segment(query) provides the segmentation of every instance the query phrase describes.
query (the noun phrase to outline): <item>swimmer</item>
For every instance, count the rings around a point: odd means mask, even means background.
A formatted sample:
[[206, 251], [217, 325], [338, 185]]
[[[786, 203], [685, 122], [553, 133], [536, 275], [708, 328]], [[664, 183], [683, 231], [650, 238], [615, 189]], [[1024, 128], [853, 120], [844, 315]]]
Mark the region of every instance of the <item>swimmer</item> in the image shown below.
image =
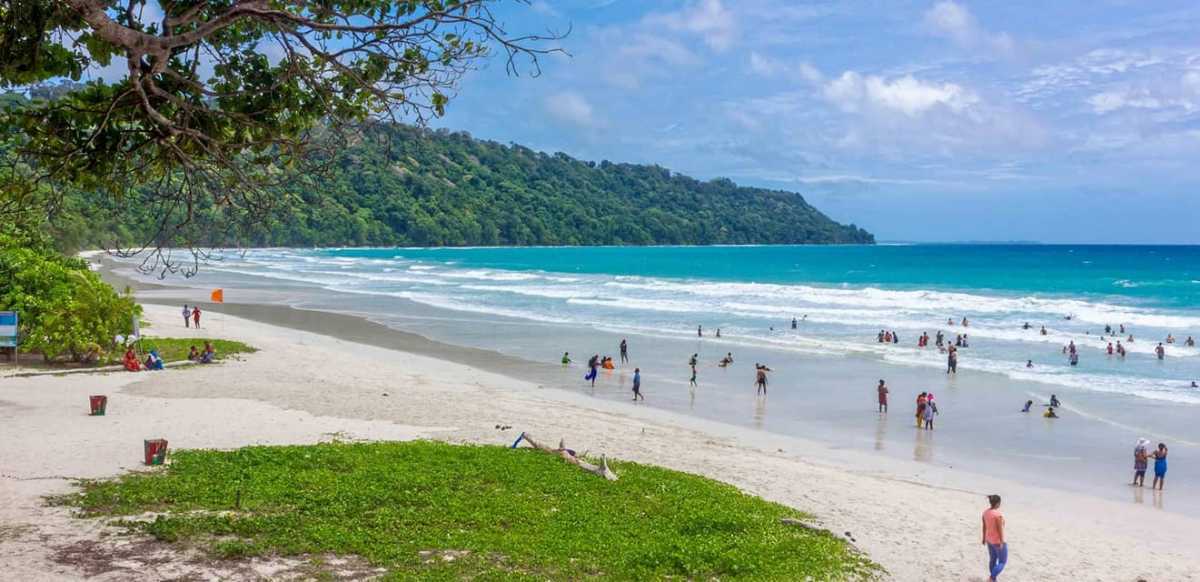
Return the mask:
[[1044, 336], [1049, 335], [1045, 326], [1042, 326], [1040, 332], [1040, 334]]
[[1155, 349], [1156, 356], [1158, 360], [1163, 360], [1165, 356], [1165, 350], [1162, 343], [1160, 342]]
[[1023, 329], [1026, 330], [1030, 329], [1032, 326], [1027, 322], [1025, 322], [1023, 326]]
[[1034, 366], [1032, 362], [1032, 360], [1027, 360], [1026, 368], [1033, 368]]

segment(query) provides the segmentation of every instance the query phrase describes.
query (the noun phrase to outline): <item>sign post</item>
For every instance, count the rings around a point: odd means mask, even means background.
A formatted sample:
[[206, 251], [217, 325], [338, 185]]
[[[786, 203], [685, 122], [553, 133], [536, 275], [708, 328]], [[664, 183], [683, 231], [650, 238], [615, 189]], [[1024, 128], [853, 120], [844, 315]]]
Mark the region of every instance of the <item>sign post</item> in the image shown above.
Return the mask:
[[13, 311], [0, 311], [0, 348], [11, 348], [11, 361], [15, 364], [17, 361], [18, 339], [18, 323], [19, 321], [17, 313]]

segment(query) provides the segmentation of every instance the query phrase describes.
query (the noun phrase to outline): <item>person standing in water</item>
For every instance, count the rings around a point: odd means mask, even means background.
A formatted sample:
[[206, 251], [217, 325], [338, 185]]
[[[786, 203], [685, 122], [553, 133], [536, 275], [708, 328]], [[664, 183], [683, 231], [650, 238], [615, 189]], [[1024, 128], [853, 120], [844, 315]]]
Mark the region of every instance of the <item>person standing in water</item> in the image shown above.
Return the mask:
[[190, 324], [192, 311], [186, 303], [182, 310], [182, 315], [185, 323], [185, 327], [190, 328]]
[[1167, 472], [1167, 457], [1168, 449], [1164, 443], [1159, 443], [1157, 449], [1151, 456], [1154, 460], [1154, 479], [1152, 483], [1152, 489], [1156, 488], [1161, 491], [1165, 481], [1165, 476]]
[[767, 391], [767, 372], [771, 371], [768, 367], [759, 363], [755, 363], [756, 373], [756, 394], [766, 395]]
[[598, 354], [591, 356], [588, 362], [589, 371], [584, 379], [591, 382], [591, 386], [594, 387], [597, 375], [598, 375], [599, 359]]
[[796, 318], [794, 317], [793, 316], [791, 323], [791, 329], [796, 330], [797, 328], [798, 323]]
[[880, 379], [877, 389], [878, 395], [878, 404], [879, 412], [886, 414], [888, 407], [888, 396], [889, 390], [886, 385], [884, 380]]
[[935, 402], [934, 401], [933, 394], [929, 394], [927, 400], [923, 416], [924, 424], [924, 429], [933, 431], [933, 423], [934, 415], [939, 413]]
[[947, 374], [956, 374], [957, 368], [957, 349], [952, 345], [949, 350], [947, 363], [948, 367], [947, 370]]
[[623, 338], [619, 345], [619, 351], [621, 360], [623, 364], [628, 362], [627, 341]]
[[561, 360], [562, 365], [568, 365], [572, 362], [569, 356], [569, 352], [564, 352], [564, 353]]
[[1161, 342], [1155, 347], [1155, 352], [1158, 360], [1163, 360], [1165, 356], [1165, 350], [1163, 345]]
[[640, 368], [635, 368], [632, 385], [633, 396], [633, 400], [636, 401], [640, 399], [644, 401], [644, 396], [641, 394], [640, 389], [641, 380], [640, 373]]
[[716, 338], [720, 338], [721, 336], [721, 329], [717, 327], [715, 335]]
[[702, 326], [700, 325], [698, 325], [697, 329], [697, 333], [698, 337], [703, 337], [702, 330]]
[[982, 544], [987, 546], [989, 554], [989, 582], [996, 582], [1007, 561], [1007, 545], [1005, 535], [1005, 519], [999, 510], [1001, 503], [1001, 496], [993, 494], [988, 496], [989, 509], [985, 510], [982, 516]]
[[1144, 438], [1140, 438], [1135, 446], [1134, 455], [1134, 475], [1132, 485], [1141, 487], [1144, 486], [1144, 478], [1148, 465], [1149, 454], [1147, 448], [1150, 441]]
[[922, 428], [924, 419], [924, 416], [927, 404], [927, 392], [923, 392], [918, 395], [916, 402], [916, 424], [917, 428]]

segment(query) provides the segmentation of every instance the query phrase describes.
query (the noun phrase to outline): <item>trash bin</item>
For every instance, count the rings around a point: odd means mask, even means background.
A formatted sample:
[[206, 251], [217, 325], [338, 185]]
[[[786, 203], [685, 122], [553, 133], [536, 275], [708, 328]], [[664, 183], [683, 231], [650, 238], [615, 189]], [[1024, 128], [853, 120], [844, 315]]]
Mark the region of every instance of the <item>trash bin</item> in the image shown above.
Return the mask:
[[90, 415], [95, 416], [104, 416], [106, 412], [107, 396], [103, 395], [93, 395], [89, 397], [90, 405]]
[[144, 441], [144, 452], [145, 456], [144, 463], [147, 465], [161, 465], [165, 462], [168, 446], [168, 441], [164, 439], [150, 439]]

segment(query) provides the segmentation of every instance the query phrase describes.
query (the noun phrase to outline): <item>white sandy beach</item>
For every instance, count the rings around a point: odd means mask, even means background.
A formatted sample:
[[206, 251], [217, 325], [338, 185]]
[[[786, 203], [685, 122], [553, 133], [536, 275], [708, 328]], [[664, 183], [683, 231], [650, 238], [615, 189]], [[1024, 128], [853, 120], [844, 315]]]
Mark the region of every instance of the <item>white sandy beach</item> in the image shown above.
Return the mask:
[[[64, 509], [45, 505], [41, 496], [71, 491], [71, 479], [111, 476], [140, 467], [143, 438], [167, 438], [173, 448], [230, 448], [248, 444], [308, 443], [332, 439], [438, 439], [506, 445], [522, 430], [549, 439], [563, 438], [574, 448], [705, 475], [816, 515], [821, 525], [837, 533], [850, 532], [861, 549], [887, 569], [895, 580], [985, 580], [986, 552], [979, 542], [979, 520], [988, 492], [1004, 495], [1011, 554], [1004, 580], [1200, 580], [1200, 521], [1157, 509], [1160, 499], [1147, 490], [1141, 503], [1095, 499], [972, 474], [968, 468], [933, 467], [685, 417], [644, 406], [608, 402], [549, 387], [541, 387], [457, 364], [208, 312], [203, 332], [178, 328], [174, 307], [145, 305], [151, 333], [183, 338], [189, 334], [242, 340], [261, 350], [232, 362], [152, 373], [122, 373], [0, 378], [0, 577], [16, 580], [79, 579], [91, 575], [100, 580], [285, 577], [294, 574], [285, 563], [215, 564], [156, 546], [153, 554], [140, 558], [119, 548], [138, 543], [95, 521], [75, 519]], [[108, 416], [87, 417], [87, 395], [108, 394]], [[655, 386], [646, 384], [646, 398], [655, 398]], [[497, 431], [496, 424], [512, 425], [512, 431]]]

